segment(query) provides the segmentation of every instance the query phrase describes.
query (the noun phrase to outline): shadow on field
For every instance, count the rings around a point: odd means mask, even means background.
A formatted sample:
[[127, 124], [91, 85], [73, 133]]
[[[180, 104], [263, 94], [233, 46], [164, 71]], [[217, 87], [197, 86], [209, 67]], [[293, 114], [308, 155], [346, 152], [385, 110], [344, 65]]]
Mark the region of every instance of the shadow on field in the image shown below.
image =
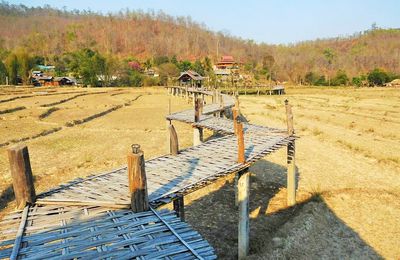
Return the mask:
[[[286, 167], [262, 160], [250, 168], [252, 175], [251, 180], [250, 203], [250, 252], [249, 259], [276, 259], [345, 258], [366, 258], [379, 259], [383, 258], [357, 234], [332, 212], [324, 202], [321, 196], [317, 194], [293, 207], [286, 208], [286, 194], [278, 193], [282, 188], [286, 187]], [[208, 193], [200, 193], [205, 195], [185, 206], [186, 221], [206, 239], [215, 249], [219, 259], [237, 259], [238, 210], [235, 204], [234, 184], [233, 180], [227, 182], [218, 190]]]
[[8, 187], [1, 192], [0, 197], [0, 211], [4, 209], [8, 204], [10, 202], [16, 199], [14, 194], [12, 185], [9, 185]]
[[[0, 197], [0, 212], [5, 208], [6, 208], [9, 203], [15, 200], [15, 196], [12, 184], [11, 184], [1, 192]], [[33, 179], [34, 183], [40, 181], [41, 178], [42, 177], [33, 175]]]

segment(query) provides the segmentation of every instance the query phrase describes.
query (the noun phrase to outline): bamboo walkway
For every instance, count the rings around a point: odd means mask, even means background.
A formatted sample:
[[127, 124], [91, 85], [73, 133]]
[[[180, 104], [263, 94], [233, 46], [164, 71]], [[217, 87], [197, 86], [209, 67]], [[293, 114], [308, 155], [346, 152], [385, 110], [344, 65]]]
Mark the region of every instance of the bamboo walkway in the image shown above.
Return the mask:
[[[227, 135], [180, 151], [178, 155], [164, 155], [145, 162], [148, 187], [150, 210], [142, 213], [134, 213], [129, 209], [131, 201], [128, 191], [127, 170], [125, 166], [109, 172], [77, 179], [38, 195], [35, 204], [5, 217], [0, 224], [0, 258], [21, 259], [76, 259], [102, 259], [106, 258], [129, 259], [215, 259], [214, 249], [199, 234], [178, 218], [174, 212], [156, 211], [157, 206], [173, 201], [178, 195], [184, 195], [207, 185], [223, 176], [241, 171], [266, 155], [290, 143], [295, 137], [289, 135], [283, 130], [244, 123], [245, 163], [237, 163], [237, 156], [233, 151], [237, 150], [237, 138], [234, 133], [232, 120], [216, 117], [211, 115], [234, 106], [233, 97], [223, 95], [223, 107], [219, 104], [211, 104], [204, 107], [202, 116], [198, 122], [194, 122], [194, 110], [189, 110], [167, 115], [167, 120], [176, 120], [223, 133]], [[200, 93], [207, 95], [213, 94], [205, 91]]]

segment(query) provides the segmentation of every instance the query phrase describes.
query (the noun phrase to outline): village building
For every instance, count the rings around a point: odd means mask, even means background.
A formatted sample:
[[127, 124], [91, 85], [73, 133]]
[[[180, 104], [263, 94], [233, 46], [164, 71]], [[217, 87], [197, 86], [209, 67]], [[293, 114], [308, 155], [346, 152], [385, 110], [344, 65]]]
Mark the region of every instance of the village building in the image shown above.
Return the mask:
[[239, 63], [234, 60], [233, 56], [227, 55], [225, 55], [221, 57], [221, 59], [214, 66], [214, 73], [217, 77], [223, 81], [229, 80], [230, 79], [232, 75], [237, 77], [239, 70]]
[[200, 88], [202, 87], [202, 83], [204, 79], [201, 75], [194, 71], [190, 70], [186, 71], [180, 73], [182, 74], [178, 77], [178, 80], [181, 86], [189, 86], [193, 87]]
[[70, 86], [77, 85], [77, 82], [75, 78], [69, 77], [55, 77], [54, 80], [54, 85], [59, 86]]
[[281, 95], [285, 94], [285, 89], [283, 85], [275, 85], [277, 86], [273, 86], [270, 90], [267, 91], [269, 95]]

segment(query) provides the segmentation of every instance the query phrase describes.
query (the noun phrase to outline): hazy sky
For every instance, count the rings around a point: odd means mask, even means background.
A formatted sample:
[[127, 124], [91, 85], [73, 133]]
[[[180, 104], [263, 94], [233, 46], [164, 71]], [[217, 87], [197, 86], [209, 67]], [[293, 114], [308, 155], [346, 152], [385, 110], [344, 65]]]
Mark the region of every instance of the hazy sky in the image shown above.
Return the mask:
[[381, 28], [400, 28], [400, 0], [285, 0], [225, 0], [203, 0], [199, 1], [179, 0], [124, 0], [120, 1], [92, 0], [51, 0], [47, 1], [33, 0], [25, 0], [23, 1], [8, 1], [13, 4], [23, 4], [29, 6], [41, 6], [48, 4], [54, 7], [72, 9], [88, 9], [105, 13], [118, 11], [125, 8], [147, 10], [151, 9], [155, 11], [162, 9], [165, 13], [175, 16], [191, 16], [195, 21], [206, 24], [208, 28], [217, 31], [226, 31], [233, 35], [248, 39], [253, 39], [258, 42], [275, 43], [289, 43], [313, 39], [349, 35], [370, 28], [374, 22]]

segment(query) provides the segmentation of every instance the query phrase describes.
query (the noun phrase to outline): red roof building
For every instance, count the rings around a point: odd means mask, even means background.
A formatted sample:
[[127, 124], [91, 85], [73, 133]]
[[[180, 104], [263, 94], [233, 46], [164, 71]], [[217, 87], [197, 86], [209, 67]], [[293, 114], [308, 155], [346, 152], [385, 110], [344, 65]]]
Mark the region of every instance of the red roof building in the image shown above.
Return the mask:
[[234, 56], [227, 55], [223, 55], [225, 56], [222, 56], [220, 61], [215, 64], [217, 65], [215, 65], [217, 69], [230, 69], [235, 67], [235, 65], [237, 65], [233, 57]]

